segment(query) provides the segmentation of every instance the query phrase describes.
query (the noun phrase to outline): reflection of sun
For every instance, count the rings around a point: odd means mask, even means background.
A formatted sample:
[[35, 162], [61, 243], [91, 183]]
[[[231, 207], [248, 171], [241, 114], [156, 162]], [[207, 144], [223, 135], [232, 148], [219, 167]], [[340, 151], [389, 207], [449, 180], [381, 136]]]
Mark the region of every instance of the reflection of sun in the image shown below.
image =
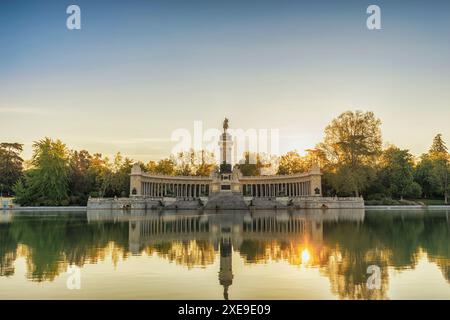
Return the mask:
[[304, 265], [308, 263], [310, 259], [310, 254], [307, 248], [305, 248], [301, 253], [301, 263]]

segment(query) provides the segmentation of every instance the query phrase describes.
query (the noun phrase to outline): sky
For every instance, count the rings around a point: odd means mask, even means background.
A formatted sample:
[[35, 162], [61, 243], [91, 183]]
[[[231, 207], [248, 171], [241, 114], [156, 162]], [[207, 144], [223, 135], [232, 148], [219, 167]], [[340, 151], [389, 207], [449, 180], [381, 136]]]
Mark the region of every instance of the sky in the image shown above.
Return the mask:
[[[435, 134], [440, 133], [450, 143], [450, 2], [443, 0], [424, 1], [328, 0], [304, 1], [270, 0], [142, 0], [120, 1], [95, 0], [45, 1], [0, 0], [0, 141], [24, 143], [24, 158], [30, 159], [32, 142], [47, 136], [61, 139], [71, 149], [83, 149], [108, 155], [118, 152], [137, 160], [155, 160], [168, 156], [176, 142], [170, 140], [172, 133], [181, 127], [193, 132], [194, 121], [201, 121], [204, 128], [221, 128], [224, 117], [230, 118], [230, 128], [279, 130], [281, 154], [295, 148], [302, 153], [322, 140], [324, 128], [335, 117], [347, 110], [373, 111], [382, 122], [383, 139], [417, 155], [427, 151]], [[366, 28], [367, 6], [377, 4], [381, 10], [381, 31]], [[81, 10], [81, 30], [68, 30], [66, 7], [77, 4]]]

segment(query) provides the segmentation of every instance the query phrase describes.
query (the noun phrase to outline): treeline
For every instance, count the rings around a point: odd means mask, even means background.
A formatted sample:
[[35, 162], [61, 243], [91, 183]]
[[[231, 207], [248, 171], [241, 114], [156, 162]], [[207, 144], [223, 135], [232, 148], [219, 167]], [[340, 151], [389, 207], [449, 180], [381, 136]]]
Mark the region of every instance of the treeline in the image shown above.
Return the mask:
[[[129, 197], [130, 179], [129, 175], [134, 161], [117, 153], [112, 160], [98, 153], [92, 154], [85, 150], [69, 150], [62, 141], [45, 138], [34, 143], [32, 158], [25, 169], [23, 159], [19, 156], [23, 149], [23, 145], [16, 143], [0, 143], [0, 185], [3, 196], [15, 196], [14, 203], [26, 206], [52, 206], [85, 205], [89, 197]], [[145, 172], [170, 175], [193, 175], [208, 176], [216, 167], [213, 154], [204, 151], [196, 152], [185, 152], [157, 162], [151, 161], [146, 164], [140, 162], [141, 167]]]
[[[243, 175], [280, 174], [289, 174], [307, 172], [315, 164], [319, 164], [323, 173], [322, 191], [325, 196], [362, 196], [371, 201], [387, 204], [394, 203], [392, 199], [443, 199], [447, 204], [449, 189], [448, 177], [450, 171], [448, 150], [441, 134], [437, 134], [431, 144], [429, 151], [416, 158], [407, 150], [391, 145], [384, 148], [380, 129], [381, 121], [371, 112], [347, 111], [335, 119], [326, 127], [323, 141], [303, 156], [293, 150], [279, 157], [269, 155], [245, 153], [241, 161], [237, 164]], [[69, 150], [62, 141], [45, 138], [34, 143], [32, 160], [24, 167], [24, 161], [20, 156], [23, 145], [16, 143], [0, 143], [0, 190], [3, 196], [15, 196], [15, 202], [22, 205], [85, 205], [89, 196], [98, 197], [125, 197], [129, 195], [129, 174], [134, 161], [117, 153], [112, 160], [97, 153], [91, 154], [85, 150], [78, 151]], [[213, 153], [205, 151], [189, 151], [157, 161], [139, 164], [144, 172], [168, 175], [187, 175], [208, 176], [218, 168]]]
[[91, 155], [87, 150], [76, 151], [67, 149], [66, 145], [59, 140], [53, 140], [49, 138], [45, 138], [33, 144], [33, 155], [27, 169], [23, 171], [20, 177], [13, 186], [7, 190], [15, 196], [15, 202], [22, 205], [44, 206], [71, 205], [85, 205], [89, 196], [100, 197], [127, 196], [129, 191], [129, 173], [133, 164], [132, 160], [117, 153], [112, 161], [98, 153]]
[[448, 177], [450, 171], [448, 150], [441, 134], [435, 136], [428, 151], [417, 158], [412, 155], [409, 150], [392, 145], [383, 148], [383, 143], [380, 126], [382, 122], [371, 112], [349, 111], [343, 113], [329, 124], [325, 129], [324, 140], [313, 149], [307, 151], [306, 155], [302, 156], [296, 151], [291, 151], [275, 159], [262, 155], [246, 154], [242, 163], [238, 165], [244, 175], [259, 175], [268, 167], [275, 168], [274, 173], [285, 175], [309, 171], [314, 164], [319, 164], [323, 175], [322, 184], [323, 194], [327, 196], [362, 196], [372, 204], [387, 204], [408, 203], [404, 198], [415, 199], [441, 199], [447, 204], [449, 189]]
[[356, 196], [363, 195], [365, 199], [372, 200], [374, 204], [396, 204], [392, 199], [398, 199], [402, 201], [406, 198], [415, 199], [419, 198], [426, 199], [440, 198], [447, 204], [449, 189], [448, 177], [450, 171], [448, 150], [441, 134], [435, 135], [428, 152], [415, 159], [408, 149], [402, 149], [394, 145], [390, 145], [384, 148], [380, 129], [381, 121], [375, 117], [373, 112], [349, 111], [342, 114], [331, 122], [326, 128], [323, 142], [319, 143], [314, 150], [309, 150], [306, 156], [301, 156], [296, 152], [290, 152], [280, 158], [278, 172], [284, 174], [307, 171], [315, 163], [320, 163], [323, 175], [322, 186], [324, 195], [333, 196]]

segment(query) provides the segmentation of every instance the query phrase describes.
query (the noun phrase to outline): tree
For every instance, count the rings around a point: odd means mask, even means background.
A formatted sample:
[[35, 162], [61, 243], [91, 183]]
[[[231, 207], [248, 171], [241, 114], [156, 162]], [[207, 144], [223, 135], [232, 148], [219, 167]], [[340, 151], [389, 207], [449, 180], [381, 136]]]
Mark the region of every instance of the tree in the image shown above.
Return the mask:
[[196, 165], [195, 174], [195, 175], [200, 176], [210, 176], [210, 175], [216, 168], [214, 153], [203, 150], [201, 150], [200, 153], [200, 162]]
[[420, 160], [415, 169], [414, 174], [414, 178], [417, 183], [421, 186], [422, 190], [422, 196], [425, 198], [430, 198], [438, 194], [439, 194], [440, 182], [434, 171], [434, 161], [430, 158], [429, 154], [423, 154], [420, 158]]
[[4, 195], [12, 195], [13, 187], [18, 180], [22, 175], [23, 165], [23, 160], [20, 156], [20, 154], [23, 150], [23, 145], [18, 143], [0, 143], [0, 192]]
[[176, 156], [172, 156], [172, 160], [175, 165], [175, 175], [184, 176], [189, 176], [194, 174], [195, 158], [195, 151], [191, 150], [187, 152], [179, 152]]
[[283, 175], [299, 173], [308, 172], [314, 165], [319, 163], [321, 155], [320, 150], [312, 149], [308, 149], [306, 156], [300, 156], [296, 150], [288, 152], [280, 157], [278, 163], [278, 172], [276, 173]]
[[150, 161], [145, 165], [144, 170], [145, 172], [152, 173], [156, 173], [157, 162], [156, 162], [152, 160]]
[[175, 175], [184, 176], [189, 176], [193, 175], [198, 176], [208, 176], [215, 170], [216, 166], [215, 160], [214, 153], [203, 150], [196, 151], [192, 149], [189, 151], [181, 152], [176, 155], [170, 158], [174, 164]]
[[95, 183], [95, 179], [94, 176], [89, 174], [92, 160], [92, 157], [87, 150], [83, 150], [79, 151], [71, 151], [69, 158], [69, 186], [71, 201], [69, 201], [73, 204], [86, 205], [89, 194], [94, 187]]
[[442, 134], [438, 134], [434, 137], [432, 145], [429, 151], [430, 154], [434, 154], [447, 153], [448, 151], [448, 150], [445, 143], [442, 138]]
[[88, 176], [93, 185], [90, 190], [89, 195], [95, 197], [103, 197], [107, 196], [107, 191], [109, 187], [111, 178], [111, 168], [108, 157], [103, 158], [102, 154], [96, 153], [91, 157], [90, 165], [88, 171]]
[[33, 143], [33, 150], [32, 163], [34, 168], [25, 174], [25, 181], [21, 181], [17, 183], [14, 189], [16, 193], [16, 202], [25, 205], [68, 205], [69, 171], [68, 154], [66, 145], [59, 140], [55, 141], [49, 138], [45, 138], [39, 141]]
[[391, 146], [383, 151], [380, 161], [380, 177], [383, 184], [390, 194], [399, 197], [402, 201], [404, 196], [419, 197], [422, 192], [420, 187], [414, 180], [414, 168], [413, 157], [409, 152], [409, 150], [402, 150], [395, 146]]
[[298, 152], [295, 149], [294, 151], [290, 151], [280, 157], [278, 169], [278, 174], [283, 175], [293, 174], [295, 173], [304, 172], [308, 170], [308, 167], [306, 163], [304, 158], [300, 156]]
[[159, 161], [155, 169], [155, 173], [163, 175], [173, 175], [175, 171], [175, 164], [173, 160], [171, 159], [163, 159]]
[[124, 197], [128, 196], [130, 192], [129, 187], [130, 189], [130, 179], [129, 175], [131, 171], [133, 165], [133, 161], [127, 157], [123, 158], [119, 151], [115, 156], [114, 160], [111, 183], [112, 196]]
[[33, 195], [33, 190], [31, 190], [31, 185], [28, 184], [32, 181], [32, 171], [27, 171], [29, 172], [25, 172], [24, 176], [16, 182], [16, 183], [13, 188], [13, 191], [15, 195], [14, 202], [23, 205], [31, 205], [35, 203], [36, 197], [34, 193]]
[[[370, 180], [373, 176], [373, 165], [381, 151], [382, 140], [380, 127], [381, 121], [374, 116], [373, 112], [352, 111], [348, 111], [343, 113], [326, 127], [324, 141], [318, 145], [318, 149], [325, 155], [332, 171], [336, 175], [344, 175], [346, 176], [335, 177], [333, 184], [339, 194], [345, 184], [344, 181], [347, 179], [352, 188], [352, 192], [357, 196], [369, 185]], [[344, 189], [349, 189], [346, 185]]]
[[450, 157], [445, 143], [442, 138], [442, 134], [437, 134], [433, 140], [432, 145], [429, 151], [429, 155], [434, 164], [433, 167], [433, 171], [439, 182], [441, 186], [441, 192], [443, 195], [445, 204], [449, 203], [448, 202], [449, 184], [448, 185], [449, 167], [449, 159]]
[[261, 159], [261, 155], [257, 153], [255, 153], [245, 152], [243, 156], [245, 157], [235, 166], [237, 166], [241, 172], [243, 176], [257, 176], [261, 175], [261, 169], [264, 166]]
[[376, 171], [374, 167], [366, 166], [359, 166], [353, 167], [348, 164], [342, 164], [335, 167], [337, 168], [332, 172], [326, 172], [325, 176], [326, 176], [327, 181], [331, 184], [332, 188], [338, 192], [338, 194], [345, 196], [349, 196], [354, 195], [359, 196], [359, 192], [369, 187], [370, 183], [376, 179]]

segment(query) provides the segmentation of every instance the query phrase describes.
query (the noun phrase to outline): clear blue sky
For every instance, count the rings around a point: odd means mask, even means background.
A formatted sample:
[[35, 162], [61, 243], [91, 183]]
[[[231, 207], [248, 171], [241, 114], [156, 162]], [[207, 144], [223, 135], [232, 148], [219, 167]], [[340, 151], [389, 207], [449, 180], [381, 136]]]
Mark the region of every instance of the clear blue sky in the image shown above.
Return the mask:
[[[279, 128], [281, 136], [281, 152], [296, 149], [300, 151], [313, 146], [322, 139], [324, 126], [343, 111], [357, 109], [374, 111], [381, 120], [384, 140], [419, 154], [427, 150], [434, 135], [440, 131], [450, 145], [450, 1], [358, 1], [214, 0], [46, 1], [0, 0], [0, 140], [25, 143], [25, 158], [31, 155], [31, 142], [46, 136], [62, 139], [71, 148], [111, 154], [118, 151], [140, 160], [157, 159], [168, 155], [173, 145], [170, 139], [171, 132], [178, 128], [192, 129], [194, 120], [202, 120], [206, 128], [219, 127], [226, 115], [232, 128]], [[382, 30], [370, 31], [366, 28], [366, 8], [371, 4], [380, 5], [382, 15]], [[69, 31], [66, 27], [66, 7], [74, 3], [81, 7], [82, 30]]]

